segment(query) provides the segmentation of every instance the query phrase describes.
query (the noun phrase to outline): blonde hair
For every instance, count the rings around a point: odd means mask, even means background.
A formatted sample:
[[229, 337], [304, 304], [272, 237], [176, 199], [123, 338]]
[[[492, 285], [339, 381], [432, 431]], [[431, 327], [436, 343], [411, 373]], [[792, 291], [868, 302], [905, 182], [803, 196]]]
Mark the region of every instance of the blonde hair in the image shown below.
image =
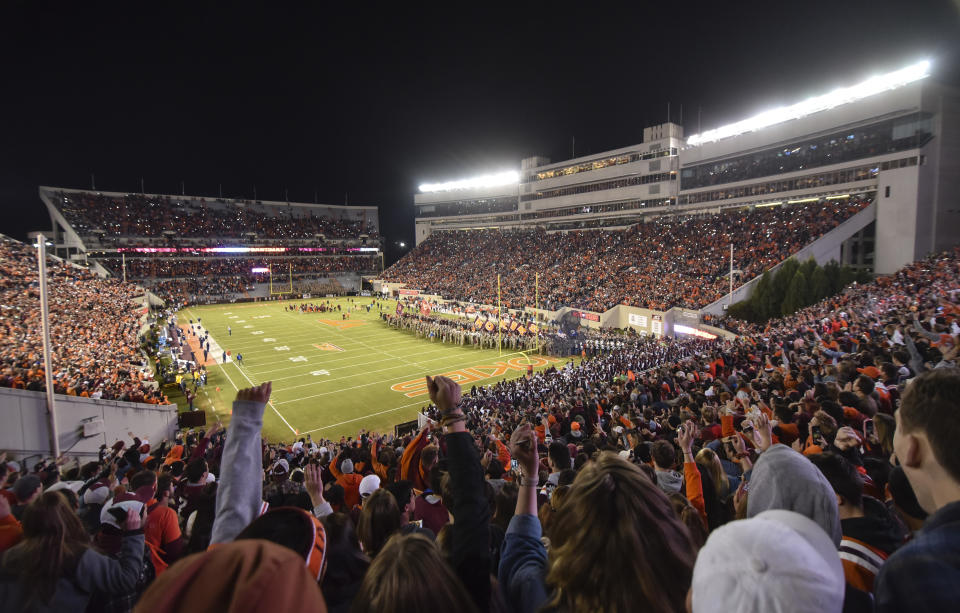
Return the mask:
[[723, 468], [719, 458], [713, 450], [705, 447], [696, 456], [695, 460], [699, 464], [708, 472], [713, 479], [718, 491], [729, 492], [730, 486], [729, 478]]
[[688, 531], [678, 518], [665, 494], [634, 465], [611, 453], [604, 452], [582, 469], [571, 486], [567, 496], [551, 521], [551, 546], [546, 582], [555, 594], [548, 606], [573, 611], [645, 611], [666, 613], [683, 609], [692, 576], [695, 549]]

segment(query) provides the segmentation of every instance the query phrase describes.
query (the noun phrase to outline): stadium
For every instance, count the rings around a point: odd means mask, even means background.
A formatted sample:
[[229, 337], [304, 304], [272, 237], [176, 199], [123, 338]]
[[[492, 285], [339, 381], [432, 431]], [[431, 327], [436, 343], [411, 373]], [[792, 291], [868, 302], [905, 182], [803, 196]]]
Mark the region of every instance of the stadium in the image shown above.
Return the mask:
[[681, 114], [645, 124], [639, 142], [557, 160], [536, 153], [469, 175], [447, 176], [441, 163], [405, 198], [413, 244], [399, 243], [394, 210], [378, 201], [340, 204], [242, 197], [158, 193], [116, 190], [34, 183], [33, 205], [46, 222], [20, 238], [0, 234], [0, 421], [0, 599], [14, 611], [276, 610], [288, 605], [335, 611], [422, 611], [457, 607], [466, 611], [905, 611], [947, 606], [957, 594], [960, 506], [960, 368], [960, 89], [937, 78], [935, 62], [923, 59], [843, 84], [807, 84], [812, 95], [755, 113], [749, 101], [733, 122], [706, 128]]

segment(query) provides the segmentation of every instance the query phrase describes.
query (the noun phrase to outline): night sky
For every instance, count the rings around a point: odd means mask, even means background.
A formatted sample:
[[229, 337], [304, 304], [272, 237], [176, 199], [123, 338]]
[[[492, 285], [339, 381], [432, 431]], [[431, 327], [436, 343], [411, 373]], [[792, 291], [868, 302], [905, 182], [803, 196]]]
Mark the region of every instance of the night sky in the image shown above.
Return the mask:
[[645, 126], [666, 121], [669, 101], [674, 122], [682, 117], [688, 134], [696, 132], [699, 108], [704, 130], [928, 57], [936, 79], [960, 86], [960, 0], [766, 2], [632, 2], [629, 9], [611, 9], [607, 3], [487, 3], [464, 10], [452, 2], [434, 10], [417, 9], [415, 2], [384, 10], [373, 3], [283, 3], [316, 6], [309, 10], [244, 10], [223, 2], [212, 8], [160, 9], [149, 13], [131, 12], [131, 2], [89, 10], [86, 2], [4, 2], [0, 12], [0, 44], [3, 66], [0, 93], [0, 205], [4, 214], [0, 231], [22, 240], [28, 231], [50, 227], [36, 192], [38, 184], [89, 189], [91, 172], [100, 190], [137, 191], [142, 176], [148, 193], [179, 193], [182, 180], [190, 195], [242, 197], [283, 200], [286, 189], [292, 201], [378, 205], [390, 261], [398, 257], [397, 241], [413, 239], [413, 193], [420, 182], [447, 180], [518, 167], [520, 158], [540, 154], [555, 160], [569, 159], [574, 136], [577, 156], [638, 143]]

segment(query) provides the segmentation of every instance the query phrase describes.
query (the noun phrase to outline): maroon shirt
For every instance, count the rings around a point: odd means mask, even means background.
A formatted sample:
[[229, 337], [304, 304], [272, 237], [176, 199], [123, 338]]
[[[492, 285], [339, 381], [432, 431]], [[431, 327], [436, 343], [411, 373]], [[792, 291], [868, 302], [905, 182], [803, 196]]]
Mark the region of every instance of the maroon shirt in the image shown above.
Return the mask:
[[448, 510], [441, 501], [431, 505], [425, 498], [427, 494], [423, 494], [415, 498], [415, 507], [413, 520], [423, 520], [423, 527], [432, 530], [434, 534], [438, 534], [444, 525], [448, 524], [449, 518]]

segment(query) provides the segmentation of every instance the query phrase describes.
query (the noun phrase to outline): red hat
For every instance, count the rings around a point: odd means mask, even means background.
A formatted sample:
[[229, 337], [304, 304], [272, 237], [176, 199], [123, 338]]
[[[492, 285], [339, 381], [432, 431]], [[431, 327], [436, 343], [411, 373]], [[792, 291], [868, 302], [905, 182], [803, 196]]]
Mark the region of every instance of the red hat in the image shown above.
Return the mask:
[[880, 379], [882, 376], [882, 372], [873, 365], [868, 366], [863, 368], [858, 368], [857, 372], [864, 374], [873, 379]]
[[571, 424], [571, 430], [578, 431], [581, 427], [579, 422], [575, 421], [574, 420]]

